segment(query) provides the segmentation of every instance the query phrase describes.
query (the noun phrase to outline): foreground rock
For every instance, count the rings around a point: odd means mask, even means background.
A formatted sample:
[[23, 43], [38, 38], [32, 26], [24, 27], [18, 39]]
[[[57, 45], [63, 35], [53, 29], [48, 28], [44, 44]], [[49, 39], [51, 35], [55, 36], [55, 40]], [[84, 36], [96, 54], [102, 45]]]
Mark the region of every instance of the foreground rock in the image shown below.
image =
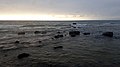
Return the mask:
[[109, 37], [113, 37], [113, 32], [105, 32], [101, 35]]
[[75, 37], [76, 35], [80, 35], [80, 32], [78, 31], [70, 31], [69, 34], [71, 37]]
[[26, 53], [21, 53], [23, 54], [19, 54], [17, 57], [18, 59], [22, 59], [30, 56], [30, 54]]
[[13, 43], [18, 44], [20, 43], [20, 41], [16, 41]]

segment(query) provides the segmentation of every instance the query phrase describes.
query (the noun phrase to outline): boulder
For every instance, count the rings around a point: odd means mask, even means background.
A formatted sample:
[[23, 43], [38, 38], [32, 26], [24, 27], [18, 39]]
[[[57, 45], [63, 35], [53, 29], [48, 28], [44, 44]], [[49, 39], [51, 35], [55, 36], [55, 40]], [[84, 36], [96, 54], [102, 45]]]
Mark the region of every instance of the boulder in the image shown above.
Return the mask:
[[59, 31], [56, 33], [60, 34], [62, 32]]
[[58, 38], [64, 37], [63, 36], [63, 35], [57, 35], [53, 37], [57, 39]]
[[13, 43], [18, 44], [20, 43], [20, 41], [16, 41]]
[[42, 43], [42, 41], [38, 41], [38, 43]]
[[62, 49], [64, 47], [62, 46], [55, 46], [54, 49]]
[[76, 35], [80, 35], [80, 32], [78, 31], [70, 31], [69, 34], [71, 37], [75, 37]]
[[40, 31], [35, 31], [34, 34], [38, 34], [42, 32]]
[[18, 35], [25, 35], [25, 32], [19, 32]]
[[30, 56], [30, 54], [26, 53], [21, 53], [23, 54], [19, 54], [17, 57], [18, 59], [22, 59]]
[[85, 35], [90, 35], [90, 33], [82, 33]]
[[73, 23], [73, 25], [76, 25], [78, 23]]
[[113, 32], [105, 32], [101, 35], [109, 37], [113, 37]]

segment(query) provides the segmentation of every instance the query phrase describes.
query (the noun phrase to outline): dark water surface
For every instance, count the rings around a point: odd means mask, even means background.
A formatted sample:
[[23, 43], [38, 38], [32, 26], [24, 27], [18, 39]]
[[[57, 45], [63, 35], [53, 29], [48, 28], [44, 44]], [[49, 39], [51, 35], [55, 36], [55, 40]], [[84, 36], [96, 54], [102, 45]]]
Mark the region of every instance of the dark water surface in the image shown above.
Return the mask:
[[[59, 22], [37, 22], [39, 21], [22, 22], [16, 21], [18, 22], [0, 22], [0, 66], [3, 67], [120, 67], [120, 21], [114, 21], [108, 20], [110, 21], [77, 21], [67, 22], [63, 21]], [[25, 52], [30, 54], [30, 57], [26, 58], [21, 60], [17, 59], [17, 55]], [[70, 37], [68, 33], [72, 30], [76, 30], [80, 31], [80, 35], [79, 35], [75, 37]], [[102, 35], [103, 32], [107, 32], [108, 31], [114, 32], [114, 36], [112, 38], [103, 36]], [[87, 24], [86, 26], [82, 26], [78, 28], [73, 28], [69, 25], [72, 23], [78, 23], [82, 25]], [[63, 34], [64, 36], [63, 38], [55, 39], [53, 37], [58, 34]], [[64, 48], [55, 50], [52, 48], [56, 46], [64, 46], [62, 47]], [[47, 33], [34, 34], [35, 31], [40, 31], [45, 32]], [[23, 43], [18, 44], [14, 44], [14, 40], [15, 41], [18, 40]], [[24, 32], [27, 34], [23, 35], [19, 35], [17, 33], [19, 32]], [[92, 33], [89, 35], [84, 35], [82, 34], [86, 32]], [[42, 43], [38, 43], [38, 41], [42, 41]], [[62, 33], [57, 33], [59, 31]]]

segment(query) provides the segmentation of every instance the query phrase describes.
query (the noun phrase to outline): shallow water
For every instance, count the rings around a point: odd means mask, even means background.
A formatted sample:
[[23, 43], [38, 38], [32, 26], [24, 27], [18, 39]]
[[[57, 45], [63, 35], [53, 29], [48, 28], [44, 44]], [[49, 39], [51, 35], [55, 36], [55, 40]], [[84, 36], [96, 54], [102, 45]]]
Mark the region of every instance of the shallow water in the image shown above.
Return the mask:
[[[67, 66], [72, 67], [96, 67], [119, 67], [120, 65], [120, 29], [119, 31], [120, 27], [119, 21], [97, 21], [91, 22], [93, 21], [79, 22], [78, 21], [76, 22], [82, 25], [83, 24], [87, 24], [86, 26], [78, 28], [74, 28], [70, 27], [70, 24], [74, 22], [30, 22], [27, 25], [23, 23], [17, 23], [17, 24], [14, 28], [13, 26], [3, 27], [0, 30], [0, 51], [1, 49], [0, 56], [0, 66], [7, 67], [5, 66], [14, 67], [36, 67], [48, 64], [47, 67], [51, 66], [50, 65], [54, 66], [55, 65], [59, 65], [56, 67], [61, 67], [65, 65], [65, 67]], [[31, 56], [22, 60], [18, 60], [17, 57], [18, 53], [19, 54], [24, 52], [28, 52], [27, 53], [31, 54]], [[72, 30], [78, 30], [82, 33], [76, 37], [70, 37], [68, 33]], [[102, 36], [102, 33], [107, 31], [111, 31], [115, 33], [114, 34], [113, 38]], [[62, 34], [65, 36], [63, 38], [55, 39], [53, 39], [54, 35], [57, 35], [58, 33], [56, 32], [60, 31], [61, 33], [58, 34]], [[37, 31], [43, 31], [47, 32], [43, 34], [34, 34], [34, 31]], [[63, 46], [63, 49], [54, 50], [53, 47], [56, 46]], [[27, 33], [24, 35], [19, 35], [16, 33], [23, 31]], [[18, 40], [22, 43], [18, 44], [14, 44], [14, 42], [17, 40]], [[83, 35], [84, 32], [89, 32], [92, 34], [88, 35]], [[38, 41], [42, 41], [42, 43], [38, 43]], [[15, 53], [13, 54], [11, 56], [11, 53]], [[15, 23], [14, 21], [12, 24]], [[2, 24], [5, 25], [5, 24], [6, 23]]]

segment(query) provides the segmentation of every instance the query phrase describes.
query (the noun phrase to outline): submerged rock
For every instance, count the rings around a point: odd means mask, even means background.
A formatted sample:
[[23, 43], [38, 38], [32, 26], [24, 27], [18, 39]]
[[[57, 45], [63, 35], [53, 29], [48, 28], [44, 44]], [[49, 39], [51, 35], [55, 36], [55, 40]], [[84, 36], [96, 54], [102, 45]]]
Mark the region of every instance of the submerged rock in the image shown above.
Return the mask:
[[90, 33], [82, 33], [85, 35], [90, 35]]
[[35, 31], [34, 34], [38, 34], [42, 32], [39, 31]]
[[42, 43], [42, 41], [38, 41], [38, 43]]
[[13, 43], [18, 44], [20, 43], [20, 41], [16, 41]]
[[53, 37], [57, 39], [58, 38], [64, 37], [63, 36], [63, 35], [57, 35]]
[[73, 23], [73, 25], [76, 25], [78, 23]]
[[25, 32], [19, 32], [18, 35], [25, 35]]
[[62, 49], [64, 47], [62, 46], [55, 46], [54, 49]]
[[23, 54], [19, 54], [17, 57], [18, 59], [22, 59], [30, 56], [30, 54], [26, 53], [21, 53]]
[[113, 32], [105, 32], [101, 35], [109, 37], [113, 37]]
[[69, 34], [71, 37], [75, 37], [76, 35], [80, 35], [80, 31], [70, 31]]

